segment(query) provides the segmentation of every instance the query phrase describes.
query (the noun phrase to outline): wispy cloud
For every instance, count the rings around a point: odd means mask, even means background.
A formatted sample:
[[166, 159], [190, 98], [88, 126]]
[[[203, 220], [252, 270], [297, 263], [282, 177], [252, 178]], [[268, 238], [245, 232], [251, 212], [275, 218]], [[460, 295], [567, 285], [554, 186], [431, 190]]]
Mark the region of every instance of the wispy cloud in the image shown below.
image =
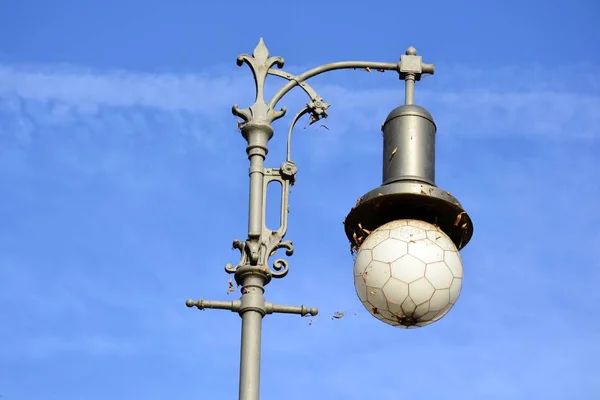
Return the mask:
[[[145, 109], [160, 113], [161, 118], [205, 120], [218, 126], [234, 126], [234, 120], [225, 118], [232, 104], [237, 103], [243, 106], [252, 98], [252, 87], [248, 71], [236, 71], [230, 67], [219, 73], [214, 71], [209, 74], [139, 73], [127, 71], [102, 71], [63, 66], [23, 66], [0, 65], [0, 96], [3, 112], [16, 118], [21, 117], [12, 128], [18, 132], [25, 132], [36, 124], [66, 124], [86, 118], [108, 118], [115, 124], [140, 125], [150, 116], [122, 110]], [[483, 71], [459, 66], [447, 67], [417, 86], [417, 99], [430, 108], [443, 130], [451, 130], [456, 135], [483, 136], [513, 135], [517, 136], [536, 135], [553, 138], [589, 138], [595, 135], [600, 116], [596, 111], [600, 108], [599, 79], [598, 67], [578, 66], [578, 83], [567, 85], [560, 77], [563, 71], [546, 71], [534, 66], [502, 68], [492, 71]], [[379, 78], [377, 87], [365, 88], [364, 84], [359, 88], [330, 84], [317, 86], [319, 93], [332, 103], [330, 125], [336, 131], [347, 131], [353, 128], [370, 129], [380, 124], [389, 110], [399, 104], [403, 95], [401, 87], [381, 89]], [[303, 98], [294, 96], [292, 106], [297, 106]], [[273, 88], [279, 78], [271, 77], [269, 87]], [[101, 109], [111, 109], [111, 114], [101, 116]], [[217, 130], [196, 136], [216, 136]], [[177, 131], [190, 124], [177, 124]]]
[[12, 95], [27, 101], [48, 102], [58, 101], [71, 107], [93, 110], [97, 107], [145, 107], [166, 111], [187, 111], [210, 115], [219, 109], [232, 93], [247, 92], [248, 90], [239, 79], [232, 78], [231, 75], [211, 76], [204, 74], [157, 74], [122, 71], [98, 71], [66, 66], [57, 67], [53, 66], [32, 67], [12, 66], [0, 66], [0, 92], [4, 95]]

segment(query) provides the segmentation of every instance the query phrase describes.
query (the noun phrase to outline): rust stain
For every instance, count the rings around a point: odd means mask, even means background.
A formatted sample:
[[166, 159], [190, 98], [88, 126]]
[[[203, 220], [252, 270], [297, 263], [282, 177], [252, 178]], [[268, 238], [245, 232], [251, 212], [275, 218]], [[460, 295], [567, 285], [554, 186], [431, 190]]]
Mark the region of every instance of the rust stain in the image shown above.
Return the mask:
[[462, 219], [463, 215], [464, 215], [467, 213], [463, 211], [462, 212], [458, 214], [455, 220], [454, 225], [454, 226], [458, 226]]
[[359, 228], [362, 232], [367, 234], [367, 235], [371, 233], [372, 232], [362, 227], [362, 225], [359, 221], [358, 226]]

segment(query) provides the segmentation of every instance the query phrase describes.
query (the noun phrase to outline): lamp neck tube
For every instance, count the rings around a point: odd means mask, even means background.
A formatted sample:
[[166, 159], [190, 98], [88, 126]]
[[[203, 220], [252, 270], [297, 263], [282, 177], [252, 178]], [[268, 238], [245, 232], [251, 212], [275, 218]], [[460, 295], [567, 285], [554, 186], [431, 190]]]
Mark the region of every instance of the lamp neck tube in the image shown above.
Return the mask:
[[430, 114], [422, 107], [410, 104], [401, 106], [391, 112], [383, 126], [383, 184], [405, 180], [423, 182], [435, 186], [435, 142], [436, 126]]

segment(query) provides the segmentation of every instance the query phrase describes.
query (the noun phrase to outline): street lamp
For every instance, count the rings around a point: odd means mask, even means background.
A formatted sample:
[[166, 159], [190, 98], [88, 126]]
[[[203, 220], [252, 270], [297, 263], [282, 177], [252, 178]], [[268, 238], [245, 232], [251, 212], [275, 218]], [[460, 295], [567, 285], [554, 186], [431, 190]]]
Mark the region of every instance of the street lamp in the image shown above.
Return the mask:
[[[357, 293], [363, 304], [374, 317], [390, 325], [405, 328], [416, 328], [437, 321], [447, 313], [456, 301], [460, 292], [463, 273], [459, 250], [467, 244], [474, 232], [471, 219], [451, 194], [435, 186], [435, 139], [436, 127], [428, 111], [414, 104], [414, 86], [423, 74], [434, 74], [433, 64], [424, 64], [414, 48], [410, 47], [397, 63], [350, 61], [325, 64], [295, 76], [272, 66], [283, 68], [284, 60], [280, 57], [271, 57], [261, 38], [252, 55], [239, 55], [237, 65], [248, 64], [253, 74], [256, 86], [256, 98], [254, 104], [245, 110], [233, 105], [233, 114], [243, 120], [238, 126], [247, 144], [246, 150], [250, 163], [248, 238], [244, 241], [234, 240], [233, 247], [241, 252], [241, 259], [237, 265], [227, 264], [225, 271], [234, 275], [236, 283], [241, 289], [241, 299], [232, 301], [186, 300], [186, 306], [201, 309], [224, 309], [239, 313], [242, 319], [239, 394], [239, 400], [259, 400], [259, 392], [262, 318], [267, 314], [284, 313], [316, 316], [317, 308], [277, 305], [265, 301], [264, 288], [273, 278], [283, 278], [288, 272], [288, 261], [278, 257], [270, 267], [268, 262], [278, 249], [285, 249], [288, 257], [294, 252], [292, 241], [284, 240], [287, 229], [288, 198], [290, 186], [294, 184], [297, 168], [290, 156], [291, 137], [294, 126], [301, 117], [309, 113], [312, 123], [326, 117], [329, 105], [305, 82], [310, 78], [328, 71], [342, 69], [395, 70], [405, 82], [405, 104], [392, 110], [383, 125], [383, 184], [360, 198], [343, 222], [354, 258], [354, 280]], [[268, 142], [273, 136], [272, 122], [284, 116], [287, 109], [275, 110], [279, 100], [296, 86], [300, 86], [311, 99], [293, 118], [288, 133], [287, 158], [279, 168], [264, 168], [264, 161], [268, 152]], [[275, 181], [282, 185], [280, 228], [269, 230], [265, 222], [267, 186]], [[288, 81], [267, 103], [264, 97], [264, 86], [267, 75], [275, 75]]]

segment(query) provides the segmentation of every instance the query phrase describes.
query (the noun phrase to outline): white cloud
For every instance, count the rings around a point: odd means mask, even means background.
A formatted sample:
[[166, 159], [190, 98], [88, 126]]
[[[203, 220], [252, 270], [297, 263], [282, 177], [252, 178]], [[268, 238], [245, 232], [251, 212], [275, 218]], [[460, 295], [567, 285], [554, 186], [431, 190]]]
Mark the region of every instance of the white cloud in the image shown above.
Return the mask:
[[[175, 118], [188, 115], [205, 119], [208, 126], [235, 126], [229, 110], [233, 103], [243, 106], [252, 98], [253, 86], [249, 72], [227, 68], [218, 74], [214, 71], [209, 74], [141, 73], [126, 71], [97, 71], [72, 67], [0, 65], [0, 110], [12, 116], [20, 115], [16, 129], [22, 132], [30, 130], [32, 124], [65, 124], [79, 119], [96, 118], [100, 108], [106, 108], [114, 112], [139, 108], [162, 112]], [[427, 105], [434, 114], [442, 131], [452, 131], [454, 135], [484, 136], [511, 135], [542, 135], [555, 138], [587, 138], [596, 135], [596, 127], [600, 121], [600, 96], [592, 88], [600, 86], [597, 69], [590, 66], [579, 66], [579, 84], [567, 85], [553, 74], [561, 71], [546, 72], [538, 67], [503, 67], [490, 72], [455, 65], [445, 69], [417, 84], [417, 101]], [[403, 91], [401, 85], [394, 80], [394, 86], [366, 88], [362, 83], [358, 89], [348, 84], [314, 85], [318, 92], [331, 104], [329, 127], [338, 132], [358, 128], [376, 131], [388, 112], [402, 101]], [[306, 99], [295, 95], [279, 103], [293, 109]], [[140, 118], [134, 118], [130, 110], [124, 114], [122, 124], [141, 124]], [[279, 78], [270, 77], [269, 89], [282, 82]], [[174, 130], [182, 129], [183, 125], [177, 124]], [[220, 135], [208, 130], [207, 135]]]
[[212, 113], [221, 106], [231, 92], [244, 92], [239, 80], [229, 76], [218, 77], [205, 75], [136, 73], [124, 71], [102, 71], [84, 70], [71, 67], [43, 67], [23, 68], [11, 66], [0, 66], [0, 94], [4, 96], [11, 95], [25, 101], [48, 102], [58, 102], [76, 108], [93, 110], [97, 107], [116, 107], [120, 108], [137, 107], [146, 107], [166, 111], [188, 111], [204, 113]]

